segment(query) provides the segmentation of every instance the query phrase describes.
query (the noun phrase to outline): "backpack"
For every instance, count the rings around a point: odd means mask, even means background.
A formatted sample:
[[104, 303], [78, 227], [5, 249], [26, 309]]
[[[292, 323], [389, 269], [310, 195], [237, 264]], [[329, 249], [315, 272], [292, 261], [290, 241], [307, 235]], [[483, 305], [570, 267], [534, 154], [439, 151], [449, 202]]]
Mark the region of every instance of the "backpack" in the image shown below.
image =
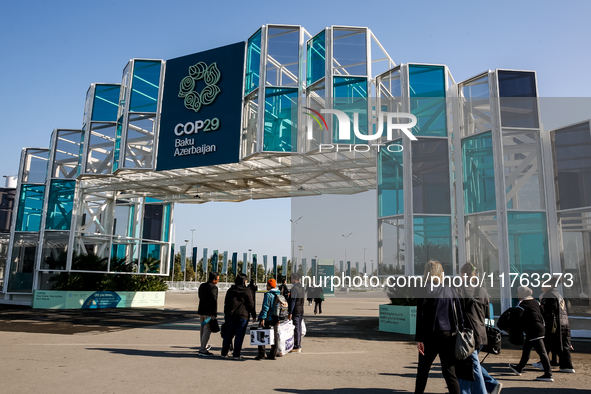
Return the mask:
[[274, 305], [272, 309], [272, 318], [276, 318], [280, 321], [287, 320], [288, 314], [288, 304], [284, 296], [280, 294], [275, 296]]

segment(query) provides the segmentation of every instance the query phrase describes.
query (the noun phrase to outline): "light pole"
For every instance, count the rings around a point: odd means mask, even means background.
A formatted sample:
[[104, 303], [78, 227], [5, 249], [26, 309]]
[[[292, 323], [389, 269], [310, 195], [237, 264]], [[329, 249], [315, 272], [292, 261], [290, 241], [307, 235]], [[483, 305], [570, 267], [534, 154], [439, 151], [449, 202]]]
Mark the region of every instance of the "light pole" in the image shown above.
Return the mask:
[[[186, 262], [186, 254], [185, 256], [185, 260], [184, 264], [185, 262], [184, 278], [184, 282], [187, 282], [186, 281], [186, 273], [187, 269]], [[185, 240], [185, 249], [186, 251], [187, 247], [189, 240]], [[182, 286], [186, 287], [186, 283], [183, 283], [185, 284]], [[181, 263], [182, 265], [182, 262]]]
[[[251, 275], [252, 267], [249, 267], [248, 263], [247, 261], [248, 278], [250, 283]], [[249, 259], [247, 260], [251, 261], [251, 253], [252, 249], [248, 249], [249, 253]]]
[[[193, 245], [194, 233], [195, 229], [192, 229], [190, 230], [192, 234], [191, 237], [191, 261], [190, 259], [191, 265], [194, 258], [195, 260], [196, 258], [196, 256], [193, 256]], [[195, 269], [194, 267], [195, 271], [196, 271], [196, 266]], [[196, 277], [195, 278], [196, 280]]]
[[347, 240], [352, 234], [352, 232], [347, 235], [342, 234], [342, 236], [344, 237], [345, 255], [344, 264], [344, 268], [346, 271], [347, 267], [346, 250]]
[[291, 259], [292, 261], [292, 267], [294, 264], [294, 256], [295, 236], [295, 232], [296, 228], [295, 227], [298, 223], [303, 217], [304, 216], [300, 216], [299, 218], [294, 221], [295, 220], [290, 219], [290, 221], [292, 225], [292, 241], [291, 239], [292, 247]]
[[[300, 252], [300, 264], [302, 264], [302, 252], [304, 248], [302, 247], [304, 246], [299, 245], [298, 248]], [[292, 268], [293, 272], [297, 272], [295, 271], [295, 267]], [[293, 267], [293, 264], [292, 265]], [[303, 269], [303, 266], [302, 267]], [[305, 276], [305, 273], [304, 274]]]

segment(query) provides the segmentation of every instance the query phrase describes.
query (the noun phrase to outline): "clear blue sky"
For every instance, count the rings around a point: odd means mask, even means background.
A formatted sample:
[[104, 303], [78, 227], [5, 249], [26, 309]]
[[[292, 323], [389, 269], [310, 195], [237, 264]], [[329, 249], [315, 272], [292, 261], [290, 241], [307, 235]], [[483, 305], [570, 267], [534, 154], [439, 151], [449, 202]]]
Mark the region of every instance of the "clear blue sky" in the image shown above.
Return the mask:
[[[591, 84], [589, 38], [591, 34], [589, 19], [591, 3], [587, 1], [503, 1], [487, 2], [465, 1], [425, 1], [419, 2], [385, 1], [164, 1], [143, 0], [139, 1], [3, 1], [0, 14], [0, 132], [3, 136], [0, 159], [0, 175], [17, 174], [21, 147], [47, 147], [52, 128], [81, 128], [86, 89], [94, 82], [120, 82], [123, 68], [130, 57], [168, 59], [244, 40], [263, 24], [274, 23], [302, 25], [313, 35], [328, 25], [369, 26], [396, 63], [417, 62], [447, 64], [458, 82], [488, 69], [505, 68], [537, 70], [540, 95], [548, 97], [583, 97], [591, 95]], [[242, 252], [252, 249], [259, 254], [289, 255], [291, 205], [289, 199], [231, 204], [207, 204], [196, 207], [176, 205], [177, 245], [190, 238], [190, 229], [195, 228], [195, 246]], [[375, 231], [375, 216], [366, 230], [356, 231], [354, 222], [345, 220], [332, 231], [334, 236], [327, 243], [343, 246], [341, 234], [353, 231], [348, 259], [362, 261], [362, 247], [368, 247], [367, 261], [375, 260], [376, 244], [357, 234]], [[306, 226], [317, 226], [318, 220], [311, 211], [299, 225], [295, 243], [303, 244], [308, 258], [320, 252], [312, 246], [319, 240], [305, 239]], [[338, 202], [358, 200], [344, 198]], [[318, 256], [340, 259], [340, 256]]]

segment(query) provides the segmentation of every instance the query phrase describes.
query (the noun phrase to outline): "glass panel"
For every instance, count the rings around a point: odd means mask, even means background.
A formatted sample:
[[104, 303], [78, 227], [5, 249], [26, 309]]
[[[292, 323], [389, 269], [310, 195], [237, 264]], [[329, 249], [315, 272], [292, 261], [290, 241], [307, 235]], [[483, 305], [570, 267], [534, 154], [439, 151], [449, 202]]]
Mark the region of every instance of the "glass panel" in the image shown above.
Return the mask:
[[460, 102], [462, 111], [463, 119], [462, 136], [466, 136], [477, 133], [492, 130], [491, 121], [488, 78], [488, 75], [464, 84], [460, 85]]
[[503, 130], [503, 137], [504, 167], [507, 205], [507, 209], [533, 210], [538, 210], [545, 209], [543, 182], [539, 174], [543, 169], [541, 160], [539, 134], [538, 132], [516, 132]]
[[170, 233], [171, 217], [172, 204], [167, 204], [165, 205], [164, 206], [164, 231], [162, 239], [165, 242], [169, 242]]
[[53, 169], [51, 175], [54, 178], [69, 179], [73, 178], [77, 175], [80, 150], [80, 143], [82, 132], [80, 131], [57, 130], [57, 142], [55, 148], [55, 157], [53, 165]]
[[368, 126], [367, 107], [368, 109], [367, 86], [367, 82], [366, 78], [358, 78], [334, 77], [333, 84], [333, 108], [344, 112], [348, 115], [350, 122], [350, 138], [339, 139], [339, 126], [338, 119], [333, 114], [333, 120], [336, 127], [333, 128], [333, 140], [335, 143], [352, 144], [362, 144], [366, 142], [355, 137], [354, 130], [355, 126], [354, 117], [357, 112], [358, 116], [357, 126], [360, 134], [367, 135]]
[[163, 214], [163, 205], [149, 204], [144, 205], [144, 214], [143, 229], [142, 238], [147, 239], [160, 241], [162, 236]]
[[405, 241], [404, 218], [379, 219], [380, 233], [378, 244], [379, 252], [378, 271], [378, 275], [389, 275], [404, 274], [405, 268]]
[[32, 287], [34, 266], [37, 246], [39, 241], [39, 237], [38, 233], [29, 234], [15, 233], [11, 259], [10, 271], [7, 289], [8, 292], [32, 292]]
[[74, 241], [74, 256], [72, 262], [72, 270], [95, 271], [107, 271], [108, 265], [108, 260], [110, 249], [110, 237], [98, 235], [85, 235], [83, 236], [77, 235]]
[[244, 158], [256, 152], [257, 142], [258, 105], [258, 95], [254, 95], [245, 100], [243, 117], [244, 115], [242, 138], [242, 154]]
[[16, 231], [39, 231], [40, 229], [42, 211], [44, 198], [45, 186], [39, 185], [31, 185], [23, 184], [21, 187], [21, 191], [16, 224]]
[[413, 209], [414, 213], [451, 214], [450, 199], [449, 156], [448, 139], [420, 139], [412, 143], [412, 171], [413, 193]]
[[49, 153], [48, 149], [27, 149], [25, 157], [23, 173], [22, 183], [35, 184], [44, 184], [46, 178]]
[[140, 264], [140, 273], [160, 273], [161, 267], [161, 256], [165, 256], [167, 255], [166, 251], [167, 249], [166, 245], [153, 243], [142, 243], [141, 247]]
[[589, 122], [585, 122], [580, 124], [557, 130], [552, 133], [552, 142], [554, 157], [555, 179], [556, 189], [557, 209], [567, 209], [591, 206], [591, 136], [589, 128]]
[[127, 237], [129, 233], [128, 224], [130, 220], [130, 216], [132, 212], [132, 205], [125, 205], [117, 203], [115, 208], [113, 230], [113, 235], [121, 237]]
[[307, 45], [307, 84], [309, 85], [325, 76], [326, 68], [326, 54], [325, 31], [322, 31], [309, 41]]
[[[120, 85], [95, 85], [95, 97], [93, 107], [92, 121], [110, 121], [115, 122], [117, 119], [120, 91]], [[136, 74], [139, 78], [141, 74]], [[136, 68], [138, 63], [136, 62]]]
[[16, 189], [10, 189], [6, 188], [4, 189], [0, 189], [0, 233], [9, 233], [12, 222], [13, 213], [16, 191]]
[[[492, 273], [496, 274], [500, 272], [498, 253], [498, 238], [497, 217], [493, 214], [483, 214], [479, 215], [464, 216], [465, 226], [466, 252], [466, 261], [471, 263], [476, 266], [479, 274]], [[499, 286], [490, 286], [490, 281], [485, 281], [484, 284], [491, 298], [496, 299], [500, 299], [500, 290]]]
[[136, 60], [134, 64], [131, 96], [130, 101], [130, 112], [156, 112], [158, 99], [161, 65], [161, 61], [150, 61]]
[[268, 31], [267, 48], [267, 74], [266, 78], [267, 84], [278, 86], [297, 86], [299, 71], [299, 46], [300, 28], [288, 28], [270, 27]]
[[445, 69], [441, 66], [409, 65], [409, 79], [410, 101], [411, 113], [417, 117], [417, 124], [413, 129], [413, 134], [420, 136], [447, 136], [445, 102]]
[[559, 213], [559, 224], [562, 231], [562, 245], [563, 249], [562, 260], [562, 274], [573, 274], [573, 286], [569, 287], [563, 286], [563, 290], [565, 298], [570, 298], [572, 303], [577, 299], [585, 300], [588, 306], [589, 293], [591, 295], [591, 211], [585, 212], [577, 212]]
[[82, 130], [80, 138], [79, 152], [78, 155], [78, 163], [77, 167], [76, 176], [80, 175], [82, 162], [83, 158], [83, 152], [84, 148], [85, 136], [86, 125], [85, 125]]
[[6, 264], [8, 256], [7, 251], [8, 253], [9, 239], [10, 241], [9, 234], [0, 234], [0, 292], [4, 291], [4, 283]]
[[[537, 273], [541, 274], [549, 271], [548, 242], [546, 228], [546, 216], [544, 212], [532, 213], [508, 212], [509, 249], [510, 255], [511, 273]], [[516, 293], [516, 286], [511, 289]]]
[[532, 72], [510, 71], [498, 71], [498, 77], [502, 127], [539, 128], [537, 107], [535, 74]]
[[414, 216], [413, 220], [414, 232], [414, 262], [415, 264], [414, 271], [417, 275], [421, 275], [424, 271], [424, 265], [430, 260], [438, 260], [443, 266], [446, 275], [452, 275], [453, 270], [452, 266], [451, 221], [450, 217], [424, 216]]
[[496, 204], [492, 139], [491, 132], [470, 137], [462, 140], [463, 183], [464, 195], [464, 212], [466, 214], [485, 211], [496, 210]]
[[298, 89], [284, 89], [266, 88], [265, 99], [265, 117], [263, 147], [263, 151], [291, 152], [297, 150], [297, 141], [298, 93]]
[[66, 231], [45, 231], [44, 236], [40, 269], [53, 270], [65, 270], [66, 268], [67, 254], [70, 232]]
[[137, 272], [138, 268], [137, 265], [139, 250], [139, 241], [131, 240], [120, 240], [114, 239], [111, 249], [110, 270], [112, 272]]
[[246, 68], [245, 91], [245, 96], [259, 86], [260, 70], [261, 44], [261, 30], [259, 29], [248, 41], [247, 49]]
[[125, 155], [124, 168], [151, 168], [155, 133], [155, 116], [151, 115], [130, 115], [125, 146]]
[[46, 224], [45, 228], [55, 230], [70, 230], [76, 181], [52, 181], [49, 196]]
[[101, 174], [110, 174], [113, 163], [113, 158], [117, 127], [115, 123], [94, 123], [93, 121], [90, 136], [88, 143], [88, 153], [85, 171], [86, 173]]
[[[312, 111], [304, 109], [306, 125], [306, 136], [304, 140], [306, 145], [305, 150], [307, 152], [318, 148], [324, 141], [329, 141], [329, 139], [324, 137], [329, 132], [320, 118], [315, 114]], [[326, 109], [325, 90], [325, 83], [323, 81], [309, 88], [308, 89], [307, 107], [320, 113], [321, 109]], [[312, 139], [309, 138], [309, 131], [312, 130]]]
[[[402, 97], [401, 96], [401, 89], [400, 70], [393, 70], [383, 75], [378, 79], [379, 93], [380, 97], [384, 97], [391, 100], [385, 100], [386, 103], [391, 103], [395, 101], [391, 99]], [[396, 103], [398, 107], [397, 109], [390, 109], [390, 112], [401, 112], [401, 100], [397, 100]]]
[[118, 120], [116, 128], [116, 134], [114, 148], [113, 173], [114, 172], [119, 168], [120, 155], [121, 147], [122, 130], [122, 126], [123, 118], [122, 117]]
[[333, 31], [333, 71], [335, 75], [357, 75], [362, 76], [367, 74], [367, 52], [366, 29], [341, 29], [335, 28]]
[[92, 95], [91, 97], [92, 89], [92, 85], [87, 91], [86, 95], [84, 111], [83, 120], [83, 129], [90, 120], [89, 112], [92, 101]]
[[403, 154], [401, 148], [394, 145], [402, 144], [402, 140], [397, 140], [393, 142], [391, 151], [386, 147], [382, 147], [378, 154], [378, 205], [379, 211], [378, 216], [381, 217], [402, 214], [404, 206], [403, 201], [404, 192], [403, 187]]

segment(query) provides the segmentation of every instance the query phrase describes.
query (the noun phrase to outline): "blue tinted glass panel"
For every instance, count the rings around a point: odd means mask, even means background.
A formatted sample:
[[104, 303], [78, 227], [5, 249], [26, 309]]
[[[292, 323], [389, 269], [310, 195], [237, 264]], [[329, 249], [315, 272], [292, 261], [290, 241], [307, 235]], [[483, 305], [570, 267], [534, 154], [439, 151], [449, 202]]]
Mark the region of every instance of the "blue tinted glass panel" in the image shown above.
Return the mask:
[[160, 273], [160, 264], [161, 248], [162, 246], [158, 244], [149, 244], [143, 243], [141, 247], [140, 266], [140, 273]]
[[502, 127], [539, 128], [536, 94], [536, 89], [535, 74], [532, 72], [508, 71], [498, 71], [498, 77]]
[[438, 260], [443, 266], [445, 272], [448, 276], [452, 274], [452, 263], [451, 220], [450, 216], [419, 216], [415, 215], [413, 219], [414, 233], [413, 242], [414, 240], [414, 253], [415, 273], [422, 274], [424, 270], [424, 265], [430, 260]]
[[131, 97], [130, 100], [130, 112], [157, 112], [157, 106], [161, 67], [161, 61], [144, 61], [138, 60], [134, 62]]
[[396, 140], [390, 146], [381, 148], [378, 155], [378, 197], [379, 217], [391, 216], [403, 213], [403, 155], [401, 147], [402, 140]]
[[39, 231], [40, 229], [42, 211], [44, 198], [45, 186], [41, 185], [34, 185], [22, 184], [16, 224], [16, 231]]
[[111, 121], [115, 122], [117, 119], [119, 95], [120, 93], [120, 85], [95, 85], [95, 96], [93, 106], [92, 121]]
[[511, 211], [507, 213], [508, 221], [509, 240], [511, 271], [513, 273], [530, 273], [528, 274], [549, 272], [549, 264], [548, 243], [546, 227], [546, 217], [544, 212], [526, 213]]
[[70, 230], [76, 181], [52, 181], [49, 194], [47, 215], [46, 222], [46, 229], [57, 230]]
[[462, 140], [463, 185], [464, 193], [464, 211], [466, 214], [478, 212], [490, 211], [496, 209], [496, 202], [494, 176], [494, 164], [493, 159], [492, 136], [489, 132], [470, 137]]
[[325, 76], [326, 54], [325, 31], [322, 31], [308, 42], [307, 49], [307, 84], [309, 85]]
[[298, 104], [298, 89], [285, 89], [267, 88], [265, 95], [265, 112], [264, 133], [263, 150], [268, 151], [289, 152], [297, 150], [296, 144], [297, 130]]
[[115, 139], [114, 153], [113, 166], [113, 172], [117, 170], [119, 166], [120, 153], [121, 147], [122, 129], [122, 125], [123, 117], [122, 117], [118, 120]]
[[445, 104], [445, 69], [441, 66], [409, 65], [409, 84], [411, 113], [417, 117], [417, 125], [413, 129], [413, 134], [421, 136], [447, 136]]
[[259, 86], [260, 72], [261, 46], [261, 30], [260, 30], [248, 40], [247, 51], [246, 71], [245, 90], [245, 95], [251, 92]]
[[171, 204], [168, 204], [164, 205], [164, 224], [163, 222], [164, 228], [163, 241], [166, 242], [170, 241], [169, 240], [170, 232], [170, 224], [171, 210]]
[[413, 213], [446, 214], [451, 213], [450, 200], [449, 154], [448, 139], [420, 139], [412, 142], [412, 174], [413, 196]]
[[157, 204], [148, 204], [144, 206], [144, 214], [143, 233], [142, 238], [145, 239], [156, 240], [160, 241], [162, 236], [163, 214], [163, 205]]
[[360, 77], [334, 77], [333, 82], [333, 108], [344, 112], [348, 115], [350, 123], [350, 135], [341, 139], [339, 135], [339, 123], [337, 117], [333, 115], [333, 120], [335, 125], [333, 135], [333, 141], [337, 143], [350, 144], [363, 144], [365, 141], [355, 137], [354, 128], [354, 114], [357, 113], [358, 119], [357, 125], [359, 133], [367, 136], [368, 124], [367, 110], [368, 106], [368, 96], [367, 79]]

